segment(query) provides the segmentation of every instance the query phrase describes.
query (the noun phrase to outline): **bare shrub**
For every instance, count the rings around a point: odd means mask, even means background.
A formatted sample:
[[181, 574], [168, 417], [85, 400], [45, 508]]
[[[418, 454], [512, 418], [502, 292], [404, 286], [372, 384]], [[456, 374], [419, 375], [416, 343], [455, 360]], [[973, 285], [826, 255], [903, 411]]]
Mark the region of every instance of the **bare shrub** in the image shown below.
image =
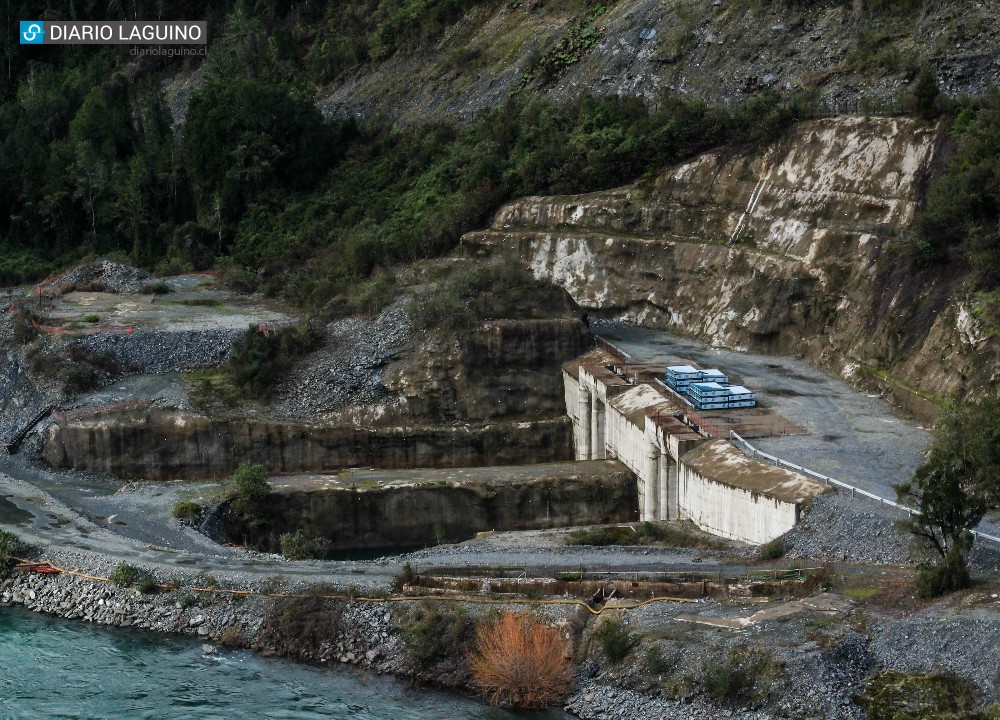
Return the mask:
[[558, 702], [566, 696], [572, 684], [569, 644], [557, 629], [536, 620], [525, 614], [506, 612], [494, 621], [481, 624], [477, 630], [477, 646], [469, 660], [474, 683], [492, 705], [532, 709], [545, 708]]

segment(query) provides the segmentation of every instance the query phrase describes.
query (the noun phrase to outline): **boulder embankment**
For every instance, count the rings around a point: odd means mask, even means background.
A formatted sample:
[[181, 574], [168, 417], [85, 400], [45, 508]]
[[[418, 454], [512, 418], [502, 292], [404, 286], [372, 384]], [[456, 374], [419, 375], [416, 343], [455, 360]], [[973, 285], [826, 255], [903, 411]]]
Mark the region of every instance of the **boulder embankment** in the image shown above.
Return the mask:
[[146, 594], [133, 587], [120, 587], [111, 583], [68, 574], [42, 575], [33, 574], [14, 574], [0, 582], [0, 603], [19, 605], [33, 612], [108, 626], [191, 636], [207, 644], [256, 649], [266, 656], [288, 656], [313, 662], [352, 665], [379, 672], [403, 673], [399, 661], [399, 634], [392, 622], [392, 615], [385, 605], [345, 601], [327, 601], [336, 609], [340, 621], [328, 628], [330, 632], [317, 649], [303, 656], [291, 639], [266, 630], [289, 600], [260, 594], [233, 594], [215, 591], [167, 590]]

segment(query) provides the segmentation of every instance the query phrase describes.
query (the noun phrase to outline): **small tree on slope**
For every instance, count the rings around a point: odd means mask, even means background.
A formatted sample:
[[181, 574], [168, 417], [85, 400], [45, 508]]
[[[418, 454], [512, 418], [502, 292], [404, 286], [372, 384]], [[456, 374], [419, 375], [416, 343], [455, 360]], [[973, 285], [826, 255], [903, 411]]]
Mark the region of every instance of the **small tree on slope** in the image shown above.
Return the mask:
[[918, 582], [922, 595], [932, 596], [967, 586], [969, 581], [965, 558], [972, 545], [971, 530], [977, 526], [987, 511], [1000, 497], [997, 480], [1000, 476], [1000, 409], [986, 403], [957, 405], [942, 413], [927, 461], [916, 470], [912, 483], [896, 487], [899, 497], [914, 504], [918, 512], [901, 525], [922, 540], [940, 556], [941, 562], [934, 566], [922, 565]]

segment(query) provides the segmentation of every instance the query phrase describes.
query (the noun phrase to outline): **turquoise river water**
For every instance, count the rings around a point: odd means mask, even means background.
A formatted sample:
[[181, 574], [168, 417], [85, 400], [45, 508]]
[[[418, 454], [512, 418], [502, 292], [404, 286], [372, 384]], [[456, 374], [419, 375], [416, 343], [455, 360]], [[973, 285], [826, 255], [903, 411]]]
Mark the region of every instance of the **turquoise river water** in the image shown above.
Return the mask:
[[147, 634], [45, 617], [14, 608], [0, 609], [0, 719], [43, 719], [108, 720], [171, 719], [224, 720], [251, 718], [306, 720], [318, 719], [391, 720], [439, 719], [444, 720], [567, 720], [569, 716], [557, 711], [519, 715], [487, 707], [473, 700], [452, 695], [411, 689], [392, 679], [337, 669], [317, 668], [275, 659], [264, 659], [247, 652], [224, 652], [218, 655], [203, 655], [200, 643], [185, 638]]

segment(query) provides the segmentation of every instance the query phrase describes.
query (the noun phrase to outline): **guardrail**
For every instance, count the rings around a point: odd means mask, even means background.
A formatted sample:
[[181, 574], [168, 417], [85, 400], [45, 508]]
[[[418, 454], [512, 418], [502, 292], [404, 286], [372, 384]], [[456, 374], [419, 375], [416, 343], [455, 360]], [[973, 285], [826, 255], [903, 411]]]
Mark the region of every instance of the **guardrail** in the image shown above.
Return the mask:
[[604, 348], [625, 362], [629, 363], [633, 363], [633, 357], [628, 353], [623, 350], [601, 336], [595, 334], [595, 339], [598, 345]]
[[[829, 486], [834, 486], [850, 491], [853, 498], [858, 495], [907, 513], [908, 516], [919, 515], [919, 511], [915, 509], [844, 482], [784, 460], [778, 457], [759, 450], [731, 429], [730, 433], [730, 441], [746, 455], [758, 461], [762, 460], [777, 467], [793, 471], [813, 478]], [[1000, 544], [1000, 537], [993, 536], [976, 530], [970, 530], [971, 534], [977, 539], [984, 539]]]

